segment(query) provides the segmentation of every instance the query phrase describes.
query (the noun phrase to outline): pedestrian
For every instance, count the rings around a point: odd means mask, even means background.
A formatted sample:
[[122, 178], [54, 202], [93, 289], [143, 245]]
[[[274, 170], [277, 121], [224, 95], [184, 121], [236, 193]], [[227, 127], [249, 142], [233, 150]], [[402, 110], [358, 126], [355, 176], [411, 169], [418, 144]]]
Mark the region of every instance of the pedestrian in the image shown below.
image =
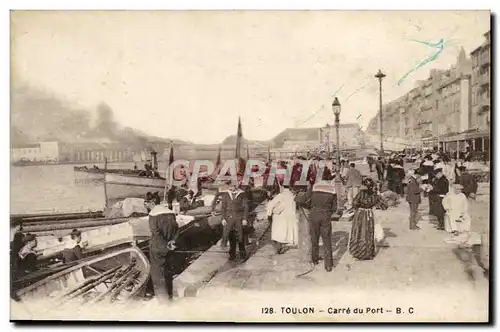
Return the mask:
[[438, 218], [438, 225], [437, 229], [444, 230], [444, 219], [445, 211], [442, 204], [442, 200], [449, 190], [449, 183], [443, 173], [441, 168], [437, 168], [435, 171], [435, 177], [433, 181], [432, 188], [429, 194], [429, 201], [432, 197], [432, 209], [433, 215]]
[[222, 216], [222, 224], [224, 228], [223, 233], [223, 239], [227, 238], [230, 245], [229, 256], [229, 260], [236, 260], [236, 247], [238, 244], [239, 255], [241, 260], [245, 260], [246, 256], [245, 240], [244, 227], [247, 226], [247, 222], [249, 211], [249, 205], [248, 198], [245, 192], [236, 184], [231, 183], [228, 190], [222, 193], [221, 192], [222, 200], [221, 208]]
[[283, 185], [281, 193], [280, 193], [269, 202], [267, 208], [267, 214], [268, 218], [271, 223], [271, 238], [275, 247], [277, 254], [282, 254], [286, 250], [285, 246], [298, 246], [298, 220], [296, 216], [296, 207], [295, 198], [288, 185]]
[[453, 184], [452, 189], [443, 199], [443, 206], [446, 212], [445, 219], [445, 228], [446, 232], [451, 233], [455, 236], [465, 235], [465, 237], [470, 230], [471, 224], [471, 218], [468, 212], [468, 204], [466, 196], [462, 191], [464, 189], [462, 185], [458, 184]]
[[355, 164], [351, 162], [349, 171], [347, 174], [346, 187], [347, 187], [348, 209], [352, 208], [354, 197], [356, 197], [359, 191], [359, 189], [361, 185], [362, 180], [362, 176], [361, 172], [357, 169], [355, 168]]
[[155, 295], [160, 303], [164, 303], [168, 300], [173, 300], [173, 271], [174, 267], [173, 256], [176, 247], [175, 244], [179, 231], [175, 213], [166, 206], [157, 204], [149, 214], [149, 225], [151, 233], [151, 237], [149, 246], [150, 252], [151, 274]]
[[392, 159], [390, 159], [388, 164], [387, 167], [386, 175], [387, 185], [389, 191], [395, 192], [395, 185], [394, 181], [395, 181], [394, 173], [394, 169], [395, 161]]
[[379, 181], [383, 181], [384, 179], [384, 167], [381, 156], [380, 158], [379, 156], [375, 162], [375, 166], [377, 173], [378, 179]]
[[455, 171], [454, 166], [451, 161], [447, 156], [444, 156], [442, 160], [443, 166], [443, 173], [449, 182], [450, 188], [451, 191], [451, 187], [455, 182]]
[[374, 161], [373, 156], [369, 155], [367, 157], [367, 162], [369, 166], [369, 171], [372, 172], [374, 171], [373, 168]]
[[370, 260], [375, 257], [377, 248], [375, 236], [375, 220], [373, 210], [374, 207], [378, 207], [384, 210], [388, 208], [387, 204], [383, 200], [377, 193], [375, 190], [375, 182], [370, 178], [365, 178], [363, 181], [363, 185], [357, 196], [355, 197], [353, 205], [356, 210], [352, 218], [352, 225], [349, 240], [349, 253], [355, 258], [359, 260]]
[[458, 169], [458, 179], [459, 184], [463, 186], [463, 192], [467, 198], [470, 198], [475, 199], [477, 194], [478, 185], [477, 181], [472, 174], [471, 174], [467, 172], [467, 168], [464, 166], [460, 166]]
[[392, 173], [393, 171], [392, 179], [393, 177], [393, 191], [398, 194], [402, 197], [404, 197], [404, 189], [403, 182], [405, 177], [405, 173], [404, 168], [398, 163], [394, 163], [392, 169], [393, 167]]
[[412, 169], [407, 172], [409, 177], [407, 185], [407, 201], [409, 204], [410, 209], [409, 226], [410, 230], [419, 230], [417, 218], [418, 214], [418, 207], [421, 202], [421, 189], [418, 182], [417, 177], [414, 170]]
[[332, 215], [337, 209], [337, 196], [333, 182], [331, 179], [329, 184], [316, 184], [309, 189], [306, 201], [310, 201], [311, 208], [309, 217], [310, 225], [309, 229], [311, 237], [311, 253], [312, 261], [315, 265], [319, 264], [319, 239], [321, 235], [323, 246], [325, 271], [331, 272], [333, 268], [332, 243], [331, 239], [332, 235]]

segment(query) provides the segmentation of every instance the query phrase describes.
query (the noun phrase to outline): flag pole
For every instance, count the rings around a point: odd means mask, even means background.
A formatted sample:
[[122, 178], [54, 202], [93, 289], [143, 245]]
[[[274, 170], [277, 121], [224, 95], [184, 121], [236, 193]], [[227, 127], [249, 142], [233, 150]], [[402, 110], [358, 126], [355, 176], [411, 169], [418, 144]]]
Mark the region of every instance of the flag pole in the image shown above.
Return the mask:
[[163, 201], [166, 202], [167, 198], [167, 190], [169, 186], [170, 182], [170, 167], [173, 160], [170, 159], [173, 159], [173, 145], [174, 144], [170, 143], [169, 160], [167, 161], [167, 165], [165, 175], [165, 185], [164, 190]]
[[105, 173], [104, 189], [105, 203], [105, 208], [109, 207], [108, 206], [108, 202], [107, 189], [106, 180], [107, 168], [108, 160], [106, 156], [105, 161], [105, 169], [104, 167]]

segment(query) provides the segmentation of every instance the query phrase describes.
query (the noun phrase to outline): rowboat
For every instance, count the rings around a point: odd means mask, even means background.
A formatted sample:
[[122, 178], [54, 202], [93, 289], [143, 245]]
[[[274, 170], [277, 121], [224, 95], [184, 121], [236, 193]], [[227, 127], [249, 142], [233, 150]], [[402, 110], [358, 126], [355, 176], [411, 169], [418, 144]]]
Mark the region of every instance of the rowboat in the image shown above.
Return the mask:
[[150, 265], [146, 257], [141, 250], [135, 247], [129, 247], [84, 261], [74, 266], [69, 267], [20, 290], [15, 294], [27, 307], [42, 300], [45, 308], [56, 308], [61, 305], [69, 303], [77, 305], [87, 305], [99, 303], [123, 303], [143, 294], [150, 272]]

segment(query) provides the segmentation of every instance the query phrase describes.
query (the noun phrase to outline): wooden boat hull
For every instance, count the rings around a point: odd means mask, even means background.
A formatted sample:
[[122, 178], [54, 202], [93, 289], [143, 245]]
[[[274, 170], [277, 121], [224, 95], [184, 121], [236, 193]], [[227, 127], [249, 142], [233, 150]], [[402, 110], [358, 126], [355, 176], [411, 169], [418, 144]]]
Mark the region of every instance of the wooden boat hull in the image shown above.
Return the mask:
[[105, 181], [105, 174], [115, 174], [124, 175], [137, 176], [141, 172], [140, 170], [120, 169], [97, 169], [81, 167], [74, 167], [74, 171], [75, 183], [82, 183], [97, 182], [101, 183]]
[[[141, 250], [135, 247], [131, 247], [87, 260], [75, 266], [69, 267], [20, 290], [16, 293], [17, 297], [29, 308], [31, 304], [36, 305], [42, 302], [45, 308], [54, 307], [61, 303], [61, 299], [68, 299], [67, 294], [71, 291], [91, 280], [95, 280], [106, 271], [122, 266], [125, 266], [135, 260], [134, 270], [136, 268], [138, 274], [133, 288], [125, 294], [126, 290], [122, 290], [123, 294], [118, 294], [123, 297], [116, 300], [122, 303], [141, 295], [144, 290], [150, 274], [150, 265], [148, 260]], [[103, 282], [88, 291], [85, 296], [91, 295], [96, 296], [102, 294], [111, 286]], [[93, 303], [92, 299], [85, 299], [81, 296], [72, 298], [71, 305], [83, 305]]]
[[134, 176], [128, 176], [117, 174], [105, 174], [105, 179], [106, 193], [109, 207], [116, 202], [128, 198], [144, 198], [148, 192], [159, 192], [162, 196], [165, 186], [166, 180], [161, 178], [149, 178]]

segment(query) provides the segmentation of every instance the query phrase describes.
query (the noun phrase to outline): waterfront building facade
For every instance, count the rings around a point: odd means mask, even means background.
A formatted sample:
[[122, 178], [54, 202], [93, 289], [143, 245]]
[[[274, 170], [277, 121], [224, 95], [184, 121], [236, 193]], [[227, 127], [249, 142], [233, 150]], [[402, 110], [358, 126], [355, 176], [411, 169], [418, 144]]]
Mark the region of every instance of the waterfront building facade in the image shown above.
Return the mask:
[[59, 158], [59, 147], [58, 142], [38, 142], [34, 143], [30, 143], [17, 146], [13, 146], [11, 149], [11, 162], [58, 162]]
[[[472, 52], [470, 59], [463, 48], [459, 53], [456, 64], [445, 70], [431, 70], [429, 77], [425, 80], [417, 82], [416, 86], [403, 96], [384, 105], [382, 111], [384, 141], [389, 141], [391, 137], [413, 142], [419, 141], [421, 146], [437, 146], [446, 151], [459, 152], [468, 148], [474, 151], [489, 151], [490, 123], [490, 32], [485, 34], [486, 41], [481, 46]], [[367, 132], [374, 137], [378, 134], [380, 139], [380, 121], [378, 114], [370, 121]]]

